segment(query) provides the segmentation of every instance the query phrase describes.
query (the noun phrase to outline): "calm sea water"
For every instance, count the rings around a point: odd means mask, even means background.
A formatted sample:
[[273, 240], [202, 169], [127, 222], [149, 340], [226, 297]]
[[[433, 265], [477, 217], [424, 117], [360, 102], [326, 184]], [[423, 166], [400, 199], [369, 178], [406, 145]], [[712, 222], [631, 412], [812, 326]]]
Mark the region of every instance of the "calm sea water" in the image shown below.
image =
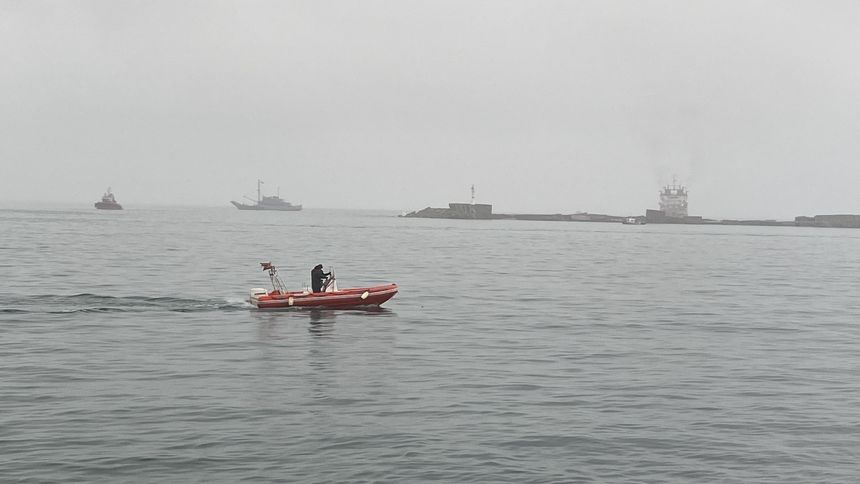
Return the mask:
[[[224, 209], [0, 210], [0, 480], [103, 482], [427, 482], [857, 482], [860, 478], [860, 399], [860, 231], [792, 228], [722, 227], [400, 219], [389, 213], [307, 210], [300, 213], [258, 213]], [[244, 303], [248, 289], [268, 283], [257, 262], [270, 260], [280, 266], [286, 283], [297, 288], [308, 283], [309, 269], [318, 262], [335, 268], [341, 287], [397, 281], [402, 291], [380, 311], [257, 312]]]

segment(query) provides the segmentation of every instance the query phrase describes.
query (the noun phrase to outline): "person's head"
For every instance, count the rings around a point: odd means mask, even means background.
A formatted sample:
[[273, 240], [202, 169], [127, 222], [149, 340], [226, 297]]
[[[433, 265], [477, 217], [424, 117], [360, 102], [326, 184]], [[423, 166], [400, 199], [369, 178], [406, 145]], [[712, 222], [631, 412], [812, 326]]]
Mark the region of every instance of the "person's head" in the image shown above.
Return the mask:
[[323, 265], [321, 264], [319, 264], [315, 266], [314, 269], [322, 269], [323, 267]]

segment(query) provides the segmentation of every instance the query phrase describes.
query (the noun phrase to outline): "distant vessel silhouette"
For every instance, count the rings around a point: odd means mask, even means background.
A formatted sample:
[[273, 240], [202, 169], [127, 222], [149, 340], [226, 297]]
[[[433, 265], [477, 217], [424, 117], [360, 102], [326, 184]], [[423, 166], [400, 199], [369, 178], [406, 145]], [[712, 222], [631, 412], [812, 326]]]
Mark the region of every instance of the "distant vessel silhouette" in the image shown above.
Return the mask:
[[686, 187], [677, 184], [677, 181], [674, 177], [672, 185], [666, 185], [660, 193], [660, 210], [664, 212], [666, 217], [675, 218], [684, 218], [688, 216], [688, 192]]
[[123, 208], [116, 200], [114, 196], [111, 192], [110, 186], [107, 190], [100, 201], [95, 203], [94, 205], [96, 209], [107, 210], [122, 210]]
[[244, 197], [255, 203], [253, 204], [247, 204], [231, 201], [231, 202], [238, 210], [264, 210], [287, 211], [298, 211], [302, 210], [302, 205], [295, 205], [283, 200], [278, 196], [263, 196], [261, 193], [261, 187], [262, 181], [258, 179], [258, 185], [257, 189], [258, 195], [257, 200], [250, 199], [249, 197]]

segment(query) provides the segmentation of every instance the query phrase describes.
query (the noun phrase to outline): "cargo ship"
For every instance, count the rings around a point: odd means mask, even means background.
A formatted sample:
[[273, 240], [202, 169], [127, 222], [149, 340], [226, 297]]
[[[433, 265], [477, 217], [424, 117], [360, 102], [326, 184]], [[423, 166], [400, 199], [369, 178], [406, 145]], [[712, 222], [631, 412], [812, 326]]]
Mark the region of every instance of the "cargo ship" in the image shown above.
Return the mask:
[[687, 187], [677, 184], [677, 180], [674, 177], [672, 184], [664, 186], [659, 194], [659, 210], [647, 209], [644, 220], [650, 223], [677, 224], [700, 224], [708, 222], [700, 216], [690, 216], [688, 213], [688, 192]]
[[257, 190], [257, 201], [245, 196], [250, 201], [254, 204], [248, 204], [232, 201], [231, 202], [238, 210], [263, 210], [286, 211], [298, 211], [302, 210], [302, 205], [295, 205], [280, 198], [279, 195], [269, 196], [262, 195], [261, 190], [262, 181], [258, 179]]
[[673, 178], [673, 184], [664, 186], [660, 194], [660, 200], [659, 202], [660, 210], [664, 212], [665, 216], [671, 218], [686, 218], [688, 215], [688, 193], [686, 187], [677, 184], [677, 180]]

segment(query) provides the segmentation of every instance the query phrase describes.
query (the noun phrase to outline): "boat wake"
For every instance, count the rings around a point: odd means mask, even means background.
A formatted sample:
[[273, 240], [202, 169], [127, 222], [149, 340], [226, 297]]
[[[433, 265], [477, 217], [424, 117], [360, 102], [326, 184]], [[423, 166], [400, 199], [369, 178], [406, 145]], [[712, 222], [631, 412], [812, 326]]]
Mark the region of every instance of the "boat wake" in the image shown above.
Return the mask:
[[73, 295], [39, 295], [10, 298], [0, 297], [0, 313], [14, 314], [33, 313], [51, 314], [129, 312], [196, 312], [246, 310], [251, 306], [246, 300], [236, 298], [188, 299], [187, 298], [130, 296], [118, 297], [84, 293]]

